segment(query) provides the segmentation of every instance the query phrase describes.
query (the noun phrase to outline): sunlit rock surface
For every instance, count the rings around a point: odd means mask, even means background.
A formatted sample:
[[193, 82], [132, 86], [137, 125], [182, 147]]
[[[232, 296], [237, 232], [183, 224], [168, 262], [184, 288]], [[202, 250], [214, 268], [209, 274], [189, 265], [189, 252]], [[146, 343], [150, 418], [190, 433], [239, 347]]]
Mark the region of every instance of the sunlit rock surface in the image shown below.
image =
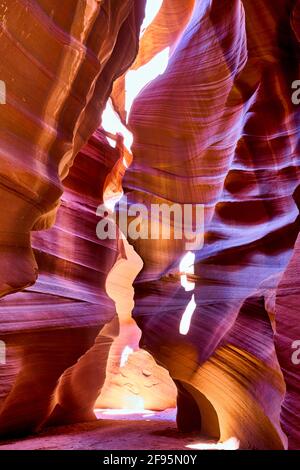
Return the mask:
[[[1, 131], [1, 183], [0, 187], [2, 210], [0, 225], [1, 250], [0, 293], [10, 295], [0, 301], [0, 337], [6, 346], [6, 364], [0, 364], [0, 435], [7, 435], [34, 431], [44, 425], [94, 419], [93, 406], [104, 382], [106, 362], [112, 339], [119, 331], [114, 304], [105, 293], [106, 278], [118, 255], [117, 241], [100, 241], [96, 234], [96, 208], [102, 202], [105, 179], [119, 157], [118, 151], [110, 148], [103, 134], [95, 131], [99, 125], [102, 112], [115, 80], [133, 61], [137, 52], [140, 25], [142, 21], [144, 1], [84, 1], [75, 3], [68, 0], [55, 7], [52, 1], [40, 0], [26, 4], [15, 1], [3, 1], [0, 6], [1, 30], [1, 78], [6, 84], [6, 104], [0, 107]], [[22, 293], [12, 293], [33, 285]], [[55, 227], [46, 231], [54, 222], [57, 213]], [[78, 153], [90, 137], [88, 144]]]
[[[1, 5], [3, 58], [0, 67], [0, 79], [7, 83], [7, 104], [1, 108], [1, 198], [3, 209], [0, 221], [1, 295], [18, 292], [2, 299], [0, 306], [1, 336], [7, 343], [7, 363], [0, 368], [0, 434], [27, 432], [45, 425], [93, 420], [93, 405], [114, 407], [117, 401], [125, 407], [160, 409], [174, 404], [175, 390], [168, 376], [168, 371], [178, 389], [177, 425], [182, 432], [196, 431], [222, 442], [237, 440], [241, 448], [268, 449], [300, 448], [299, 411], [299, 364], [291, 358], [300, 335], [297, 323], [298, 302], [299, 164], [299, 107], [292, 102], [292, 83], [299, 78], [300, 0], [185, 0], [164, 0], [157, 16], [141, 36], [139, 53], [136, 58], [144, 1], [83, 1], [75, 9], [68, 0], [55, 9], [51, 1], [32, 2], [31, 8], [4, 0]], [[187, 251], [183, 240], [128, 240], [144, 264], [135, 282], [135, 304], [133, 315], [142, 332], [141, 345], [146, 351], [136, 351], [140, 333], [118, 310], [117, 287], [109, 289], [106, 280], [116, 261], [125, 254], [123, 244], [96, 239], [96, 207], [101, 201], [107, 175], [115, 168], [120, 154], [110, 149], [101, 131], [95, 133], [83, 151], [73, 159], [99, 125], [101, 114], [110, 92], [116, 109], [134, 136], [133, 161], [121, 183], [130, 202], [204, 205], [204, 246], [196, 252], [192, 275], [193, 291], [185, 290], [179, 265]], [[126, 113], [126, 70], [138, 70], [166, 49], [170, 55], [167, 69], [144, 89], [135, 101], [130, 114]], [[121, 333], [109, 358], [110, 346], [119, 329], [116, 311], [120, 317]], [[102, 394], [98, 396], [103, 386], [106, 359], [109, 373]], [[57, 211], [56, 225], [44, 232], [53, 222]], [[62, 205], [57, 209], [64, 184]], [[126, 349], [135, 351], [124, 359]], [[166, 370], [158, 368], [149, 354]], [[124, 309], [128, 315], [132, 298]]]
[[[185, 292], [180, 283], [179, 263], [185, 252], [183, 243], [165, 240], [139, 240], [132, 243], [144, 262], [144, 267], [135, 284], [135, 303], [134, 316], [143, 333], [141, 345], [166, 367], [184, 395], [179, 401], [178, 422], [185, 428], [193, 429], [198, 424], [184, 420], [189, 406], [193, 409], [196, 400], [202, 415], [202, 428], [221, 436], [222, 441], [235, 435], [246, 448], [285, 448], [288, 444], [282, 429], [288, 434], [290, 447], [299, 448], [299, 432], [295, 423], [297, 412], [290, 417], [292, 405], [300, 399], [295, 389], [287, 394], [280, 417], [285, 388], [274, 347], [272, 326], [276, 329], [277, 308], [270, 312], [268, 302], [275, 294], [278, 281], [290, 258], [299, 229], [297, 188], [299, 184], [299, 109], [291, 101], [292, 83], [299, 74], [299, 25], [298, 21], [299, 1], [197, 1], [190, 21], [170, 55], [166, 72], [145, 88], [134, 103], [129, 120], [129, 127], [134, 134], [133, 163], [125, 177], [124, 184], [130, 201], [150, 204], [154, 202], [201, 203], [205, 205], [205, 234], [204, 247], [196, 253], [194, 298], [197, 305], [187, 335], [180, 335], [179, 328], [182, 316], [191, 298], [190, 292]], [[290, 362], [291, 339], [298, 339], [294, 327], [295, 317], [286, 315], [278, 320], [278, 329], [290, 324], [291, 337], [280, 358], [282, 371]], [[294, 383], [298, 372], [294, 367], [290, 380]], [[282, 334], [278, 330], [278, 343]]]
[[[32, 244], [40, 275], [35, 285], [21, 293], [12, 294], [1, 300], [1, 337], [7, 344], [8, 364], [1, 367], [1, 373], [10, 374], [8, 385], [5, 375], [1, 383], [1, 395], [0, 430], [3, 434], [16, 431], [29, 431], [43, 424], [51, 415], [50, 422], [84, 421], [93, 417], [92, 408], [104, 382], [107, 356], [113, 338], [119, 331], [113, 303], [106, 294], [105, 287], [106, 276], [115, 262], [118, 253], [116, 241], [101, 241], [96, 237], [95, 227], [97, 223], [96, 209], [106, 176], [118, 157], [117, 152], [108, 146], [102, 134], [97, 132], [77, 157], [64, 183], [65, 189], [54, 227], [49, 230], [32, 233]], [[58, 387], [54, 393], [58, 380], [63, 373]], [[106, 323], [105, 329], [98, 335]]]
[[69, 0], [55, 6], [51, 0], [38, 0], [27, 3], [12, 0], [2, 0], [0, 7], [1, 33], [1, 55], [0, 76], [6, 87], [7, 96], [6, 105], [0, 107], [1, 131], [1, 182], [0, 195], [2, 203], [2, 214], [0, 223], [1, 253], [0, 294], [4, 295], [18, 290], [34, 283], [37, 276], [37, 266], [30, 248], [30, 230], [48, 228], [53, 222], [63, 188], [61, 182], [66, 176], [76, 154], [99, 125], [103, 108], [111, 90], [113, 82], [133, 61], [137, 52], [139, 29], [143, 14], [143, 1], [124, 0], [104, 1], [85, 0], [75, 3]]

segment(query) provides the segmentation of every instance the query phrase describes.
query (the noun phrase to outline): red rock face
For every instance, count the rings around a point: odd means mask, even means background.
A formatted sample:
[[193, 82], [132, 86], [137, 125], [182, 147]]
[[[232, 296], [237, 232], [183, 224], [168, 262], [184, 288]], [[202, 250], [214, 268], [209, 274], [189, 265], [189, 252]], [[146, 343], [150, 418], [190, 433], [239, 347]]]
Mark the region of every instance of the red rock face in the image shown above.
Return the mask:
[[[179, 331], [180, 321], [191, 296], [179, 284], [179, 263], [185, 249], [172, 241], [139, 240], [133, 244], [144, 261], [144, 268], [135, 284], [135, 303], [134, 316], [143, 333], [141, 343], [159, 362], [167, 367], [172, 377], [194, 398], [203, 416], [203, 425], [211, 404], [218, 416], [215, 432], [220, 432], [222, 440], [236, 435], [244, 448], [280, 448], [286, 445], [280, 426], [280, 404], [284, 394], [284, 385], [275, 354], [272, 328], [268, 313], [274, 313], [269, 304], [280, 277], [290, 258], [299, 228], [296, 189], [299, 183], [298, 155], [299, 151], [299, 109], [291, 101], [291, 85], [299, 73], [299, 44], [296, 36], [299, 2], [277, 1], [271, 3], [246, 1], [197, 2], [191, 18], [171, 56], [166, 72], [144, 90], [134, 104], [129, 123], [135, 137], [133, 150], [134, 160], [124, 182], [131, 201], [149, 205], [153, 202], [201, 203], [205, 205], [205, 246], [196, 253], [195, 310], [188, 335], [182, 336]], [[298, 431], [294, 418], [292, 427], [286, 416], [291, 410], [291, 393], [286, 399], [285, 411], [281, 414], [281, 425], [288, 434], [290, 447], [299, 448]], [[183, 399], [179, 407], [179, 422], [185, 413]], [[287, 352], [284, 360], [289, 361]], [[209, 403], [203, 401], [203, 394]]]
[[[39, 271], [38, 281], [32, 287], [21, 293], [12, 294], [1, 301], [1, 338], [6, 342], [7, 352], [11, 359], [5, 370], [10, 373], [11, 388], [7, 390], [7, 383], [3, 394], [2, 409], [0, 415], [0, 431], [4, 434], [29, 431], [37, 428], [48, 419], [50, 423], [85, 421], [93, 418], [93, 406], [104, 382], [106, 361], [111, 343], [118, 330], [114, 304], [106, 294], [105, 287], [106, 276], [115, 262], [117, 255], [116, 241], [103, 242], [97, 238], [95, 228], [99, 219], [95, 214], [105, 178], [118, 157], [117, 152], [109, 147], [100, 132], [96, 132], [89, 142], [79, 154], [64, 183], [65, 188], [54, 227], [49, 230], [32, 233], [32, 244]], [[99, 333], [107, 323], [104, 334]]]
[[3, 208], [0, 227], [2, 248], [0, 291], [2, 295], [16, 291], [34, 283], [37, 275], [37, 267], [30, 248], [29, 232], [34, 229], [49, 227], [54, 220], [54, 216], [63, 188], [61, 182], [66, 176], [76, 154], [99, 125], [103, 107], [110, 93], [113, 80], [125, 70], [136, 57], [138, 35], [144, 3], [131, 0], [110, 2], [84, 1], [74, 5], [74, 1], [68, 0], [56, 8], [51, 0], [42, 0], [31, 2], [30, 7], [17, 0], [1, 2], [0, 13], [2, 30], [1, 37], [2, 56], [0, 73], [1, 79], [6, 84], [7, 94], [6, 105], [1, 107], [1, 197]]
[[299, 421], [299, 412], [300, 408], [299, 395], [300, 392], [299, 387], [299, 355], [300, 346], [299, 315], [299, 238], [298, 236], [294, 249], [292, 257], [280, 281], [276, 294], [276, 328], [275, 343], [278, 357], [284, 377], [286, 386], [286, 392], [281, 412], [283, 428], [289, 439], [289, 445], [291, 449], [298, 449], [300, 436]]
[[[214, 0], [164, 1], [162, 9], [140, 41], [140, 52], [136, 55], [144, 1], [85, 1], [74, 9], [67, 0], [59, 10], [50, 2], [40, 0], [27, 9], [18, 2], [2, 2], [4, 65], [0, 70], [0, 79], [6, 81], [8, 96], [6, 107], [1, 107], [1, 195], [3, 215], [0, 219], [1, 295], [17, 292], [2, 299], [0, 307], [1, 337], [7, 344], [7, 365], [0, 368], [0, 434], [28, 432], [47, 424], [93, 419], [92, 409], [104, 383], [106, 363], [113, 337], [119, 333], [114, 304], [106, 293], [106, 278], [120, 253], [116, 241], [100, 241], [96, 236], [96, 208], [101, 201], [105, 181], [120, 155], [108, 145], [98, 127], [102, 110], [113, 86], [112, 99], [121, 117], [125, 120], [125, 70], [137, 69], [166, 47], [171, 47], [168, 69], [142, 91], [133, 105], [128, 125], [134, 136], [133, 161], [122, 182], [130, 202], [155, 203], [204, 204], [204, 246], [195, 252], [194, 292], [183, 290], [179, 265], [186, 252], [183, 240], [129, 240], [145, 265], [135, 281], [134, 318], [142, 331], [141, 346], [168, 370], [178, 389], [178, 427], [185, 431], [196, 431], [225, 440], [235, 436], [242, 448], [267, 449], [300, 448], [298, 366], [295, 341], [300, 340], [297, 327], [299, 202], [299, 107], [292, 101], [292, 83], [299, 78], [299, 0]], [[125, 369], [112, 368], [98, 404], [107, 407], [124, 398], [123, 388], [129, 385], [132, 393], [143, 396], [147, 406], [155, 408], [154, 394], [171, 393], [164, 407], [174, 399], [174, 388], [144, 351], [132, 356]], [[179, 325], [193, 294], [196, 307], [185, 335]], [[57, 216], [54, 228], [44, 231], [54, 220]], [[62, 203], [56, 211], [63, 190]]]
[[[93, 406], [104, 381], [106, 361], [111, 343], [118, 330], [114, 304], [105, 293], [105, 279], [117, 256], [116, 241], [103, 242], [96, 237], [96, 208], [101, 202], [105, 179], [119, 157], [118, 151], [110, 149], [101, 131], [94, 132], [99, 125], [102, 111], [115, 79], [122, 74], [134, 59], [137, 51], [139, 29], [143, 14], [143, 2], [125, 1], [85, 1], [77, 3], [68, 0], [56, 8], [51, 1], [41, 0], [26, 5], [18, 1], [3, 1], [0, 6], [2, 59], [0, 69], [0, 76], [6, 85], [6, 104], [0, 107], [1, 119], [1, 151], [0, 155], [2, 216], [0, 222], [1, 256], [0, 295], [13, 294], [1, 300], [0, 313], [0, 335], [6, 346], [6, 365], [1, 363], [0, 406], [0, 435], [30, 432], [47, 423], [82, 421], [93, 418]], [[35, 284], [21, 293], [12, 293]], [[54, 222], [57, 213], [55, 227], [46, 231]], [[89, 138], [88, 144], [77, 154]]]

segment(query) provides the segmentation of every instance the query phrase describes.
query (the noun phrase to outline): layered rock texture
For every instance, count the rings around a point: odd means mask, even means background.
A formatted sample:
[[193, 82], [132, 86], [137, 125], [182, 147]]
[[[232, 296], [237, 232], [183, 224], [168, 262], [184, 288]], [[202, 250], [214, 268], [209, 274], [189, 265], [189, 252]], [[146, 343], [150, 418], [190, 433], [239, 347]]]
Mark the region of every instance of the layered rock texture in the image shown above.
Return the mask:
[[[135, 303], [134, 316], [143, 333], [141, 343], [157, 360], [169, 370], [180, 391], [178, 402], [178, 423], [186, 429], [194, 429], [200, 422], [200, 416], [193, 422], [196, 406], [202, 414], [202, 430], [220, 434], [222, 441], [236, 435], [242, 447], [259, 448], [299, 448], [300, 429], [297, 414], [299, 379], [299, 367], [291, 362], [293, 340], [297, 340], [297, 284], [296, 252], [277, 289], [278, 283], [290, 259], [299, 229], [298, 206], [299, 164], [299, 108], [291, 102], [292, 84], [299, 75], [299, 2], [291, 1], [196, 1], [188, 25], [178, 11], [178, 22], [183, 20], [181, 36], [165, 38], [163, 26], [158, 16], [151, 27], [162, 40], [162, 47], [172, 47], [166, 72], [145, 88], [135, 101], [129, 119], [129, 126], [134, 135], [133, 163], [125, 177], [124, 185], [131, 202], [142, 202], [149, 207], [154, 202], [189, 204], [203, 203], [205, 212], [205, 235], [203, 248], [195, 252], [194, 298], [196, 305], [187, 336], [180, 334], [180, 323], [191, 298], [191, 292], [185, 292], [180, 282], [179, 262], [185, 251], [185, 244], [172, 240], [139, 240], [132, 243], [144, 262], [144, 268], [135, 283]], [[274, 346], [274, 330], [276, 334], [277, 357]], [[286, 396], [284, 378], [289, 382]], [[192, 411], [186, 419], [188, 406]], [[153, 54], [159, 49], [154, 43]]]
[[0, 75], [6, 86], [6, 104], [1, 106], [1, 186], [2, 214], [0, 224], [0, 290], [2, 298], [0, 309], [0, 337], [6, 347], [6, 364], [1, 364], [0, 409], [0, 434], [5, 435], [36, 430], [44, 424], [86, 420], [94, 417], [93, 407], [104, 380], [106, 361], [112, 338], [118, 331], [115, 307], [105, 291], [106, 277], [118, 257], [117, 241], [100, 241], [96, 234], [97, 221], [96, 208], [101, 203], [105, 179], [119, 158], [118, 151], [111, 149], [102, 133], [96, 131], [114, 80], [127, 69], [136, 57], [140, 25], [143, 17], [144, 1], [66, 1], [55, 6], [51, 0], [26, 2], [3, 1], [0, 7], [2, 56]]
[[[145, 3], [140, 0], [85, 0], [75, 3], [67, 0], [57, 7], [47, 0], [24, 2], [3, 0], [0, 8], [2, 57], [0, 79], [6, 82], [7, 102], [1, 106], [1, 147], [0, 290], [0, 338], [7, 345], [5, 365], [0, 365], [0, 434], [34, 431], [44, 425], [90, 420], [95, 404], [112, 407], [127, 397], [138, 396], [144, 406], [157, 409], [172, 405], [176, 394], [168, 372], [177, 386], [177, 425], [182, 431], [197, 431], [223, 441], [235, 437], [245, 449], [300, 449], [299, 366], [295, 352], [300, 335], [297, 319], [299, 294], [299, 107], [292, 101], [292, 83], [299, 78], [300, 0], [186, 0], [164, 0], [159, 13], [138, 41]], [[110, 94], [116, 110], [133, 134], [132, 163], [121, 182], [129, 203], [143, 203], [150, 210], [151, 204], [204, 206], [203, 247], [193, 250], [196, 259], [186, 278], [194, 287], [185, 290], [180, 265], [187, 252], [185, 239], [128, 239], [129, 249], [121, 235], [118, 240], [99, 240], [96, 235], [96, 210], [122, 158], [119, 148], [111, 149], [100, 126], [101, 113]], [[121, 272], [130, 286], [136, 274], [133, 316], [142, 332], [141, 351], [129, 356], [127, 364], [117, 363], [125, 344], [135, 349], [139, 336], [132, 321], [123, 318], [114, 287], [107, 282], [118, 263], [129, 261], [134, 248], [136, 259]], [[145, 87], [136, 99], [128, 117], [125, 108], [127, 69], [137, 70], [169, 46], [169, 62], [166, 71]], [[120, 318], [123, 338], [110, 358], [108, 379], [101, 394], [110, 347], [119, 330], [117, 312]], [[128, 287], [129, 302], [125, 314], [131, 310], [132, 293]], [[191, 312], [188, 323], [181, 327], [188, 308]]]

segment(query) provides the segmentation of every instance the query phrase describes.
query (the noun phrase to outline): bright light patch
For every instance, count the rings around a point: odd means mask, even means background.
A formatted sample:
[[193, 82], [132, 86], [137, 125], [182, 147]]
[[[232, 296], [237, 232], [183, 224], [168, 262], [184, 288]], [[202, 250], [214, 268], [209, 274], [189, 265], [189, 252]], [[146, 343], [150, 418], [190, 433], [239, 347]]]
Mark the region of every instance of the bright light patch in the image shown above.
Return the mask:
[[156, 16], [162, 6], [163, 0], [148, 0], [146, 4], [145, 13], [145, 17], [141, 27], [141, 32], [140, 37], [143, 35], [146, 29], [152, 22]]
[[[130, 153], [133, 141], [133, 137], [131, 132], [123, 125], [118, 114], [114, 111], [111, 100], [108, 100], [106, 107], [102, 115], [102, 126], [104, 130], [112, 134], [121, 133], [124, 137], [124, 145]], [[114, 147], [116, 146], [116, 142], [112, 139], [108, 138], [110, 145]]]
[[145, 414], [142, 415], [142, 417], [146, 418], [152, 416], [156, 415], [155, 414], [155, 413], [156, 412], [152, 411], [145, 410]]
[[221, 443], [215, 443], [217, 444], [209, 443], [201, 443], [188, 445], [185, 447], [195, 450], [235, 450], [239, 449], [239, 447], [240, 443], [238, 439], [234, 437], [233, 437]]
[[180, 324], [179, 333], [183, 335], [187, 335], [189, 331], [191, 322], [192, 316], [196, 308], [194, 293], [191, 299], [186, 308], [181, 320]]
[[113, 196], [112, 197], [110, 193], [108, 197], [104, 192], [103, 199], [103, 201], [105, 206], [108, 210], [110, 213], [114, 213], [116, 204], [121, 200], [124, 194], [123, 191], [120, 191]]
[[126, 74], [125, 79], [125, 92], [126, 96], [125, 103], [125, 108], [127, 112], [127, 118], [134, 100], [143, 88], [150, 82], [160, 75], [163, 74], [167, 67], [169, 58], [169, 46], [162, 51], [155, 56], [146, 64], [142, 66], [136, 70], [131, 70]]
[[155, 414], [153, 411], [142, 409], [136, 410], [138, 409], [99, 409], [97, 408], [93, 410], [97, 415], [104, 416], [113, 416], [138, 415], [142, 415], [142, 417], [146, 417], [151, 416]]
[[130, 355], [134, 352], [132, 348], [128, 346], [126, 346], [123, 350], [121, 356], [120, 363], [120, 367], [124, 367], [126, 364]]
[[185, 291], [191, 291], [195, 289], [195, 283], [187, 280], [187, 274], [194, 274], [194, 270], [195, 254], [191, 252], [188, 252], [182, 259], [179, 266], [180, 271], [181, 275], [181, 285], [184, 287]]
[[137, 411], [145, 413], [144, 402], [144, 400], [142, 396], [129, 394], [127, 396], [123, 398], [124, 409], [128, 409]]

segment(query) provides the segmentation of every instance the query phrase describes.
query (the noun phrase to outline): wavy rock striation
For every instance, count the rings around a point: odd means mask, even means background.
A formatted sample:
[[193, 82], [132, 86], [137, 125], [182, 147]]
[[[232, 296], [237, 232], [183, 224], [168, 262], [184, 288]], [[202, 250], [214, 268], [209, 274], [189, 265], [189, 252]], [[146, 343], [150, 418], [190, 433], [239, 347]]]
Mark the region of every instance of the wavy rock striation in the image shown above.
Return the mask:
[[[145, 88], [135, 101], [129, 119], [129, 125], [135, 137], [133, 149], [134, 161], [125, 178], [124, 186], [131, 202], [141, 202], [149, 206], [153, 203], [203, 204], [205, 213], [205, 235], [203, 248], [196, 252], [194, 297], [196, 306], [187, 335], [180, 334], [179, 327], [184, 312], [191, 298], [191, 292], [185, 292], [180, 282], [179, 262], [185, 253], [185, 244], [171, 240], [137, 240], [133, 246], [144, 262], [144, 267], [135, 284], [135, 302], [134, 317], [142, 331], [141, 345], [167, 368], [179, 389], [178, 424], [185, 430], [200, 428], [225, 440], [231, 437], [239, 438], [242, 448], [279, 449], [288, 445], [282, 429], [287, 432], [290, 447], [299, 448], [299, 432], [295, 423], [296, 413], [289, 419], [292, 400], [300, 400], [296, 391], [288, 392], [280, 419], [281, 402], [286, 390], [274, 347], [273, 328], [277, 327], [270, 304], [275, 295], [278, 280], [290, 259], [299, 228], [297, 189], [299, 185], [299, 109], [291, 101], [291, 85], [299, 75], [298, 11], [300, 2], [279, 0], [274, 2], [229, 0], [223, 1], [196, 1], [191, 18], [173, 49], [166, 72]], [[290, 319], [292, 328], [296, 318], [283, 313], [280, 305], [278, 342]], [[282, 371], [290, 360], [282, 353], [280, 359]], [[285, 276], [293, 276], [291, 267]]]
[[30, 231], [47, 228], [53, 223], [63, 189], [62, 181], [67, 175], [77, 153], [100, 124], [101, 112], [110, 93], [113, 81], [124, 72], [134, 59], [137, 51], [139, 28], [142, 19], [144, 2], [129, 0], [100, 1], [86, 0], [75, 3], [69, 0], [55, 8], [50, 0], [31, 1], [29, 5], [19, 0], [4, 0], [0, 6], [2, 58], [0, 72], [1, 79], [6, 85], [7, 94], [6, 105], [0, 107], [1, 119], [1, 189], [2, 213], [0, 229], [1, 237], [1, 266], [0, 291], [1, 295], [16, 291], [34, 283], [37, 275], [37, 266], [30, 247]]
[[[104, 382], [104, 371], [112, 340], [119, 330], [114, 305], [107, 295], [105, 281], [120, 252], [116, 242], [97, 240], [95, 210], [100, 201], [106, 177], [116, 165], [119, 151], [110, 149], [101, 131], [96, 132], [103, 107], [111, 91], [113, 103], [125, 123], [125, 71], [138, 69], [166, 47], [171, 48], [167, 70], [144, 88], [135, 101], [127, 123], [134, 136], [133, 161], [122, 182], [129, 202], [142, 203], [150, 209], [152, 203], [204, 205], [204, 245], [195, 252], [195, 262], [187, 280], [194, 283], [193, 292], [184, 289], [180, 264], [186, 253], [185, 240], [163, 239], [128, 240], [145, 263], [135, 283], [135, 306], [133, 315], [142, 332], [141, 346], [168, 370], [177, 387], [177, 424], [182, 431], [195, 431], [224, 441], [235, 437], [245, 449], [300, 449], [300, 433], [297, 415], [300, 406], [297, 343], [300, 339], [297, 328], [299, 240], [299, 107], [292, 102], [292, 83], [299, 78], [300, 0], [186, 0], [165, 0], [157, 16], [142, 37], [136, 58], [145, 1], [115, 0], [67, 2], [54, 9], [51, 0], [24, 2], [3, 0], [0, 7], [2, 60], [0, 74], [7, 87], [7, 104], [1, 107], [0, 195], [3, 208], [0, 223], [0, 291], [3, 298], [0, 305], [0, 337], [7, 345], [6, 365], [0, 367], [0, 434], [34, 431], [44, 425], [94, 419], [92, 408]], [[153, 407], [152, 389], [175, 396], [166, 372], [156, 368], [146, 352], [138, 352], [128, 360], [128, 366], [113, 376], [97, 403], [112, 406], [110, 389], [118, 401], [125, 386]], [[191, 308], [190, 323], [181, 324]], [[155, 388], [161, 379], [164, 387]]]
[[[45, 424], [88, 420], [93, 418], [93, 406], [104, 382], [106, 361], [111, 343], [118, 330], [114, 304], [105, 293], [105, 279], [118, 254], [116, 241], [100, 241], [96, 235], [96, 208], [101, 202], [105, 179], [119, 156], [116, 150], [111, 150], [101, 132], [93, 133], [99, 125], [103, 108], [111, 91], [113, 82], [133, 61], [137, 52], [139, 30], [143, 15], [144, 2], [128, 0], [65, 2], [55, 7], [52, 1], [44, 0], [27, 2], [15, 1], [2, 1], [0, 8], [2, 59], [0, 69], [0, 77], [6, 84], [6, 104], [0, 107], [1, 118], [0, 187], [2, 210], [0, 225], [0, 295], [12, 294], [0, 300], [0, 337], [6, 346], [6, 364], [0, 366], [0, 434], [5, 435], [35, 431]], [[80, 151], [89, 138], [87, 145]]]

